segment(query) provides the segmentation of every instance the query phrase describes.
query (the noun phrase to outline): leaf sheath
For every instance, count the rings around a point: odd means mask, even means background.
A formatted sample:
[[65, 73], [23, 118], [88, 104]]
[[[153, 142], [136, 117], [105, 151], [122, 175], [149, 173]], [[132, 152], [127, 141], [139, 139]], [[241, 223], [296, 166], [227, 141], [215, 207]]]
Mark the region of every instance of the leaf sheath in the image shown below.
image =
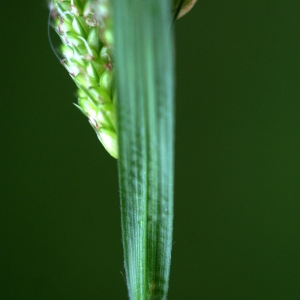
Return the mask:
[[174, 85], [173, 39], [171, 25], [171, 6], [169, 0], [149, 0], [145, 1], [135, 0], [114, 0], [115, 51], [116, 69], [116, 77], [118, 89], [117, 113], [119, 158], [119, 169], [122, 223], [124, 254], [126, 277], [130, 299], [136, 300], [157, 299], [166, 299], [167, 295], [170, 266], [172, 237], [173, 203], [174, 119], [173, 95]]

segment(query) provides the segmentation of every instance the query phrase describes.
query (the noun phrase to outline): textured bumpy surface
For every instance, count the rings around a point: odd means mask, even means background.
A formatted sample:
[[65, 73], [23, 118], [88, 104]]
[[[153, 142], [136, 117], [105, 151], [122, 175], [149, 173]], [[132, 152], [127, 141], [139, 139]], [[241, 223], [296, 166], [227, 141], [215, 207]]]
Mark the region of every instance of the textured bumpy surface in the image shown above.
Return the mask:
[[113, 0], [116, 74], [118, 86], [118, 135], [119, 157], [118, 161], [120, 186], [122, 225], [124, 251], [125, 271], [130, 300], [166, 300], [167, 296], [171, 257], [172, 237], [173, 205], [174, 128], [174, 47], [172, 29], [172, 15], [171, 0]]
[[62, 62], [68, 71], [78, 88], [78, 105], [76, 105], [87, 117], [91, 125], [94, 129], [99, 139], [108, 152], [114, 157], [118, 157], [116, 134], [116, 125], [115, 108], [116, 94], [114, 86], [114, 79], [112, 51], [113, 47], [112, 23], [109, 8], [110, 0], [99, 0], [95, 1], [81, 0], [67, 0], [69, 1], [54, 0], [53, 17], [56, 30], [62, 41], [61, 49], [63, 56]]

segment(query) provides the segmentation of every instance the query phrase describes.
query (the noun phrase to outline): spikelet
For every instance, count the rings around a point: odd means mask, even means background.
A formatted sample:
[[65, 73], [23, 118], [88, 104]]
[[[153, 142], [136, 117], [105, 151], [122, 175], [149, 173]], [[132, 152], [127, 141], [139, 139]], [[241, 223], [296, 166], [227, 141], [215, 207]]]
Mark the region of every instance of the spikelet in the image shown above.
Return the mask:
[[[68, 71], [78, 88], [78, 104], [75, 104], [88, 119], [91, 125], [94, 129], [99, 139], [109, 154], [116, 158], [118, 157], [116, 126], [116, 114], [115, 110], [116, 94], [114, 79], [113, 46], [112, 20], [111, 13], [111, 0], [53, 0], [54, 5], [54, 9], [52, 13], [56, 30], [62, 41], [61, 51], [63, 56], [62, 63]], [[195, 5], [196, 0], [173, 0], [174, 13], [178, 19], [188, 12]]]
[[[177, 14], [176, 17], [176, 19], [178, 19], [182, 17], [190, 11], [196, 3], [197, 0], [173, 0], [173, 8], [174, 6], [173, 12]], [[178, 7], [181, 10], [177, 11]]]
[[87, 0], [53, 0], [54, 6], [53, 16], [56, 30], [62, 41], [61, 49], [63, 56], [62, 62], [68, 71], [78, 88], [78, 104], [74, 104], [88, 117], [89, 122], [94, 129], [99, 139], [109, 154], [116, 158], [118, 157], [116, 133], [116, 118], [115, 107], [116, 95], [114, 84], [113, 57], [112, 59], [113, 46], [112, 23], [110, 13], [110, 0], [99, 0], [95, 1]]

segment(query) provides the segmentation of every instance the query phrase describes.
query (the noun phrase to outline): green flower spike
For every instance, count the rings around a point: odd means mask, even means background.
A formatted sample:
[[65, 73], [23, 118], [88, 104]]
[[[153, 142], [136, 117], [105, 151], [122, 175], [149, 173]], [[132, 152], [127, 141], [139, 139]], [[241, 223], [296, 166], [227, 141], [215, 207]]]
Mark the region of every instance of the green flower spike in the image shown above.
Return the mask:
[[54, 12], [54, 21], [56, 29], [63, 43], [61, 49], [63, 56], [62, 64], [65, 66], [78, 88], [78, 105], [74, 104], [88, 117], [89, 122], [94, 129], [99, 139], [109, 154], [116, 158], [118, 157], [116, 133], [116, 122], [115, 109], [116, 93], [114, 87], [114, 80], [112, 54], [113, 45], [112, 24], [109, 6], [109, 0], [99, 0], [95, 1], [87, 0], [53, 0], [55, 5]]

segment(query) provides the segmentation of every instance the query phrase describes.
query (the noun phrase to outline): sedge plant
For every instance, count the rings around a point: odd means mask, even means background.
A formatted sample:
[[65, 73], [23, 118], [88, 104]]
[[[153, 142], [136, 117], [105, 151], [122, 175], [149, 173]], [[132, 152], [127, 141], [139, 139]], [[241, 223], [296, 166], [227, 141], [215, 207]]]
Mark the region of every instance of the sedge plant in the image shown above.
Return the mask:
[[173, 217], [174, 113], [174, 70], [172, 21], [188, 12], [197, 0], [52, 0], [51, 13], [55, 29], [62, 41], [60, 49], [62, 56], [61, 61], [78, 88], [78, 101], [76, 105], [87, 118], [100, 141], [111, 156], [118, 159], [121, 203], [121, 217], [125, 272], [129, 298], [135, 300], [166, 299], [167, 295], [171, 256]]

